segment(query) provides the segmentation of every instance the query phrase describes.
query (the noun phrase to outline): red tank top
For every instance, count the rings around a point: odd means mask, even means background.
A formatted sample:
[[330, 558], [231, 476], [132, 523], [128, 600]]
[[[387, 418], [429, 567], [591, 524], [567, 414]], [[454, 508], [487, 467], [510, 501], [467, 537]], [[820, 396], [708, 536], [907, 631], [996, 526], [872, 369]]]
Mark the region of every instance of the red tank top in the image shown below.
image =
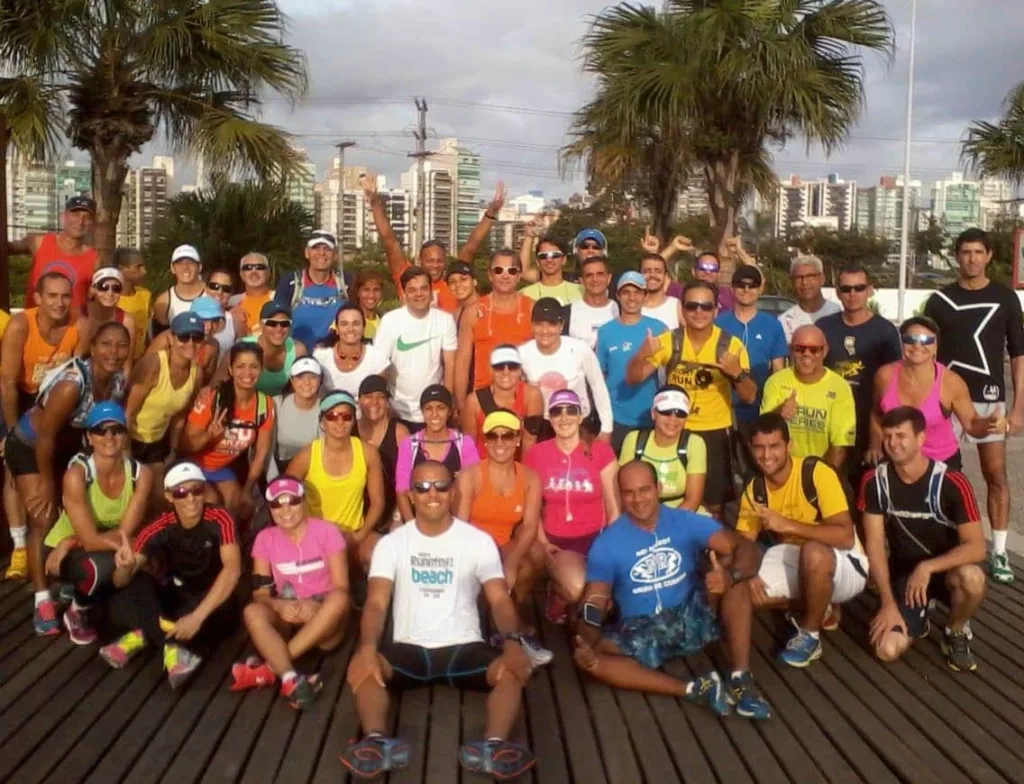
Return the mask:
[[65, 274], [72, 282], [72, 308], [79, 308], [86, 303], [98, 256], [97, 250], [88, 247], [76, 255], [61, 250], [57, 243], [57, 236], [54, 232], [44, 235], [34, 256], [27, 284], [27, 302], [33, 302], [33, 296], [37, 280], [43, 274], [52, 270]]
[[516, 311], [508, 313], [498, 313], [493, 310], [492, 295], [485, 295], [477, 302], [477, 319], [473, 329], [474, 353], [474, 369], [473, 382], [476, 389], [488, 387], [493, 379], [490, 364], [490, 354], [495, 347], [501, 344], [521, 345], [533, 338], [531, 317], [534, 301], [523, 295], [518, 295]]

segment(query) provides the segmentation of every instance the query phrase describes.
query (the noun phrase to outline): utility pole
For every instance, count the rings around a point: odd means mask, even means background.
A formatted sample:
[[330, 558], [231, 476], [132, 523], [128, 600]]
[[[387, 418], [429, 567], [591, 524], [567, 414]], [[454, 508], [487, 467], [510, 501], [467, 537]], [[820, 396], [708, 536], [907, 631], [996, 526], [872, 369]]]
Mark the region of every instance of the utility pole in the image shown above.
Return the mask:
[[414, 254], [425, 240], [425, 197], [426, 191], [425, 182], [424, 165], [426, 158], [434, 154], [425, 150], [426, 134], [426, 117], [428, 109], [426, 99], [415, 98], [415, 102], [418, 113], [418, 119], [417, 128], [413, 135], [416, 140], [416, 149], [415, 153], [409, 153], [409, 157], [417, 159], [417, 197], [416, 217], [412, 239], [412, 253]]
[[8, 130], [6, 113], [0, 108], [0, 232], [4, 232], [0, 238], [0, 308], [9, 312], [10, 308], [10, 268], [8, 238], [7, 194], [6, 167], [8, 143]]
[[344, 258], [345, 250], [343, 242], [343, 219], [344, 197], [344, 168], [345, 149], [355, 146], [356, 142], [351, 140], [342, 140], [335, 145], [338, 151], [338, 188], [337, 217], [335, 235], [337, 246], [337, 268], [339, 278], [344, 282]]

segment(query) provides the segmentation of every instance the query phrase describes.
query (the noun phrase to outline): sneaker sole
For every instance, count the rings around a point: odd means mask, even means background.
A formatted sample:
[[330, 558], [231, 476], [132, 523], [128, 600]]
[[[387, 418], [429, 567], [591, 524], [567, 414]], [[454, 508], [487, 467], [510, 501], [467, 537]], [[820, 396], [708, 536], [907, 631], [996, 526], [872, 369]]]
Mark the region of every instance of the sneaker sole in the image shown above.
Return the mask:
[[991, 576], [994, 581], [1000, 584], [1006, 585], [1014, 582], [1014, 575], [1004, 576], [993, 574]]
[[815, 653], [813, 654], [807, 659], [801, 662], [796, 662], [790, 661], [780, 658], [777, 660], [781, 663], [796, 668], [801, 669], [807, 667], [814, 661], [820, 659], [823, 654], [823, 649], [819, 646]]
[[112, 669], [123, 669], [128, 662], [115, 659], [101, 651], [99, 654], [100, 658], [104, 660]]
[[766, 720], [770, 719], [772, 714], [770, 712], [764, 715], [742, 710], [737, 707], [735, 711], [737, 716], [752, 720]]
[[97, 635], [95, 634], [88, 637], [77, 637], [71, 632], [72, 626], [68, 621], [67, 613], [65, 613], [63, 619], [65, 628], [68, 630], [68, 638], [73, 644], [81, 646], [87, 646], [93, 644], [97, 641]]
[[61, 635], [61, 630], [59, 626], [58, 627], [50, 629], [41, 630], [37, 628], [35, 630], [35, 635], [42, 637], [55, 637]]

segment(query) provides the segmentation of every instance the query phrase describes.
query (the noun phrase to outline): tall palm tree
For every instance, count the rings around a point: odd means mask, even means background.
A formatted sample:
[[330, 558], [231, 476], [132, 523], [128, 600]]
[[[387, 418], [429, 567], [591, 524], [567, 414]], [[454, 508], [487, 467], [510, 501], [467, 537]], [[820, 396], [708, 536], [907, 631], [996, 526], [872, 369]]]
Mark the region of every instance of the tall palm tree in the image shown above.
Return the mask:
[[1005, 113], [997, 122], [978, 121], [969, 126], [966, 139], [962, 145], [962, 159], [982, 178], [1004, 178], [1018, 185], [1024, 182], [1024, 82], [1011, 90], [1004, 101]]
[[775, 185], [769, 150], [798, 136], [830, 153], [841, 145], [860, 110], [864, 99], [862, 50], [891, 54], [894, 44], [893, 29], [881, 1], [869, 0], [666, 0], [662, 11], [625, 2], [596, 16], [584, 38], [584, 68], [598, 77], [598, 95], [577, 114], [574, 141], [564, 152], [571, 161], [583, 155], [600, 155], [608, 138], [625, 147], [644, 137], [643, 129], [670, 127], [688, 148], [677, 156], [701, 166], [714, 228], [719, 242], [734, 233], [742, 198], [753, 187], [769, 197]]
[[193, 152], [220, 170], [253, 172], [262, 176], [279, 176], [297, 163], [286, 132], [258, 120], [259, 97], [271, 91], [294, 101], [305, 92], [307, 81], [304, 54], [283, 42], [286, 20], [274, 0], [4, 0], [0, 7], [0, 107], [6, 111], [13, 141], [18, 147], [38, 155], [58, 149], [64, 139], [90, 154], [97, 219], [94, 241], [101, 253], [113, 248], [129, 156], [135, 154], [162, 129], [175, 152]]

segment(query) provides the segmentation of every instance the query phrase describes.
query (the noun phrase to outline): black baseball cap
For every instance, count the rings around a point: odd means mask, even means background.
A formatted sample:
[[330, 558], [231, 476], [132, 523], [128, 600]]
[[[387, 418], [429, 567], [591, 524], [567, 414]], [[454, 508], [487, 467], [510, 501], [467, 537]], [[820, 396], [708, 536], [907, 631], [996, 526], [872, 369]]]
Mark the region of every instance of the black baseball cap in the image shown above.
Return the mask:
[[751, 282], [758, 286], [762, 284], [763, 280], [763, 276], [758, 268], [752, 265], [743, 265], [736, 268], [732, 276], [731, 282], [734, 287], [741, 282]]
[[76, 211], [86, 211], [91, 214], [95, 214], [96, 208], [96, 203], [92, 198], [81, 195], [76, 195], [68, 198], [65, 203], [65, 212]]
[[382, 376], [376, 375], [368, 375], [360, 384], [358, 391], [358, 396], [368, 395], [380, 392], [390, 397], [390, 392], [387, 382]]
[[532, 322], [562, 323], [564, 319], [564, 315], [562, 306], [556, 298], [550, 297], [541, 297], [535, 303], [532, 310], [531, 319]]
[[472, 277], [474, 276], [474, 270], [471, 264], [463, 261], [454, 261], [449, 266], [445, 274], [445, 281], [454, 274], [463, 274]]
[[447, 388], [440, 384], [433, 384], [425, 388], [420, 399], [420, 407], [422, 408], [430, 402], [442, 402], [451, 409], [453, 406], [453, 399], [451, 393]]

